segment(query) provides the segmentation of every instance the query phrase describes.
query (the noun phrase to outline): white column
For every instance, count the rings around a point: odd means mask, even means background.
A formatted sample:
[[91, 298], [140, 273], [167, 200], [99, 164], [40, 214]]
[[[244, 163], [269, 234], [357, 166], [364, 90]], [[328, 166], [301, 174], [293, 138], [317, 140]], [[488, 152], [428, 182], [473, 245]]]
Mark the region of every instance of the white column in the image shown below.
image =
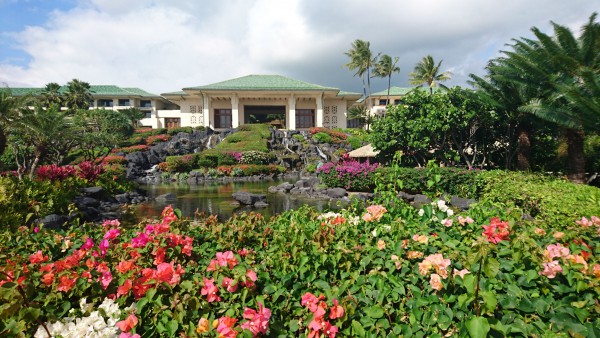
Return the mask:
[[287, 129], [290, 130], [295, 130], [296, 128], [296, 99], [293, 93], [292, 93], [288, 99], [288, 104], [287, 125]]
[[232, 116], [232, 128], [237, 128], [239, 125], [239, 99], [236, 93], [231, 96]]
[[321, 93], [317, 96], [316, 101], [317, 110], [316, 113], [316, 127], [323, 127], [323, 93]]
[[210, 127], [210, 99], [208, 95], [206, 94], [202, 94], [203, 104], [203, 126], [206, 127]]

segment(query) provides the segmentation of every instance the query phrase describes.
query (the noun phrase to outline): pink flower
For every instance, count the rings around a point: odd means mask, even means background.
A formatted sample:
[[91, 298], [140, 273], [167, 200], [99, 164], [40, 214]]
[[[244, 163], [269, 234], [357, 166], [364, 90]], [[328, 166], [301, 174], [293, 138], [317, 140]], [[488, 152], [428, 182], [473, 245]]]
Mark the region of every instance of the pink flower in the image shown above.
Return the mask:
[[122, 285], [117, 288], [117, 297], [119, 297], [125, 295], [125, 296], [131, 291], [132, 287], [132, 281], [129, 279], [128, 279], [124, 281]]
[[87, 250], [91, 249], [94, 245], [94, 243], [92, 239], [88, 237], [86, 241], [81, 247], [81, 249], [86, 250]]
[[39, 232], [39, 228], [40, 227], [36, 226], [34, 228], [34, 233], [38, 234], [37, 233]]
[[340, 318], [343, 316], [344, 312], [344, 311], [343, 307], [340, 306], [337, 299], [333, 299], [333, 305], [330, 309], [330, 313], [329, 318], [332, 319]]
[[576, 221], [576, 224], [580, 225], [584, 228], [587, 228], [593, 225], [594, 223], [593, 221], [589, 220], [585, 217], [582, 217], [580, 220]]
[[238, 262], [234, 255], [232, 251], [228, 251], [226, 252], [218, 252], [216, 253], [216, 257], [218, 265], [223, 267], [228, 265], [230, 269], [233, 269], [238, 263]]
[[114, 228], [107, 231], [104, 237], [104, 239], [111, 240], [116, 238], [120, 234], [120, 230], [115, 228]]
[[232, 293], [236, 291], [238, 287], [238, 285], [237, 283], [233, 284], [234, 280], [230, 278], [226, 277], [224, 277], [222, 283], [222, 287], [226, 288], [227, 291]]
[[208, 279], [204, 277], [203, 278], [204, 286], [202, 287], [201, 292], [202, 295], [206, 295], [207, 297], [208, 302], [220, 301], [221, 299], [218, 295], [218, 289], [215, 285], [214, 283], [214, 279]]
[[225, 316], [218, 319], [218, 322], [217, 331], [219, 334], [219, 338], [233, 338], [237, 337], [237, 331], [234, 330], [233, 327], [237, 321], [237, 319]]
[[453, 222], [453, 220], [451, 219], [445, 219], [440, 222], [446, 227], [448, 227], [452, 226]]
[[207, 272], [216, 271], [217, 261], [213, 259], [213, 260], [210, 261], [209, 265], [206, 270]]
[[102, 273], [99, 280], [101, 285], [104, 290], [106, 290], [113, 278], [111, 272], [109, 270], [102, 272]]
[[99, 246], [101, 252], [101, 256], [104, 257], [107, 253], [109, 246], [110, 245], [108, 240], [107, 239], [103, 239], [105, 240], [102, 240]]
[[132, 247], [135, 248], [141, 248], [145, 247], [150, 240], [150, 237], [145, 233], [138, 233], [138, 236], [133, 238], [132, 239]]
[[338, 331], [338, 329], [337, 327], [332, 325], [327, 321], [328, 322], [325, 322], [323, 326], [323, 330], [326, 336], [330, 338], [335, 338], [336, 335]]
[[311, 312], [315, 312], [317, 306], [319, 302], [319, 299], [314, 295], [311, 293], [307, 292], [302, 296], [301, 301], [301, 305], [308, 307]]
[[600, 218], [596, 216], [591, 216], [591, 219], [592, 223], [598, 226], [600, 226]]
[[254, 286], [254, 282], [258, 281], [257, 280], [257, 276], [256, 273], [252, 270], [247, 270], [246, 276], [247, 278], [245, 285], [247, 288], [250, 288]]
[[271, 315], [270, 309], [263, 307], [263, 303], [258, 303], [259, 308], [258, 311], [248, 308], [247, 307], [244, 311], [243, 317], [249, 321], [242, 323], [241, 328], [248, 330], [253, 333], [253, 337], [256, 337], [259, 333], [266, 334], [268, 329], [269, 320]]
[[238, 254], [242, 257], [248, 256], [247, 255], [251, 252], [246, 248], [242, 248], [244, 249], [238, 250]]
[[544, 270], [539, 274], [542, 275], [546, 276], [551, 279], [556, 277], [557, 272], [558, 273], [562, 273], [564, 271], [563, 270], [558, 261], [550, 261], [552, 262], [543, 263]]
[[119, 338], [140, 338], [142, 337], [138, 334], [133, 334], [126, 332], [122, 332], [119, 336]]
[[185, 273], [180, 264], [178, 264], [177, 268], [174, 267], [174, 263], [167, 263], [163, 262], [158, 265], [156, 270], [155, 277], [160, 283], [167, 283], [172, 286], [176, 285], [181, 280], [181, 275]]
[[458, 216], [458, 221], [460, 225], [471, 224], [475, 221], [474, 220], [468, 216], [465, 218], [462, 216]]
[[570, 252], [569, 248], [563, 246], [559, 243], [556, 244], [548, 245], [544, 253], [544, 256], [548, 258], [549, 262], [553, 260], [553, 258], [560, 257], [567, 257], [570, 253]]
[[169, 206], [165, 207], [166, 208], [162, 211], [163, 223], [164, 224], [169, 224], [175, 220], [177, 219], [177, 217], [174, 212], [174, 210], [170, 204]]
[[441, 276], [437, 274], [433, 273], [435, 274], [431, 274], [430, 279], [430, 284], [432, 288], [433, 289], [439, 291], [443, 289], [443, 285], [441, 280]]
[[115, 220], [104, 220], [102, 225], [104, 228], [111, 227], [116, 227], [120, 226], [120, 223], [118, 219], [113, 219]]
[[454, 277], [459, 276], [463, 279], [466, 274], [470, 274], [470, 271], [466, 269], [459, 270], [455, 269], [453, 271], [453, 275]]

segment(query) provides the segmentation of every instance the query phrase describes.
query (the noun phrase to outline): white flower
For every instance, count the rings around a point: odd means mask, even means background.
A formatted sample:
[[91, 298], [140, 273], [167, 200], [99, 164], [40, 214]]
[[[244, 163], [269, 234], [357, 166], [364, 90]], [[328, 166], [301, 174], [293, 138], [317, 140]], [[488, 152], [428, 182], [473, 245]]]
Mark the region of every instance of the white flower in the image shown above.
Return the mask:
[[419, 216], [423, 216], [424, 214], [424, 209], [420, 209], [418, 213]]
[[449, 208], [447, 211], [447, 215], [450, 216], [451, 216], [455, 213], [454, 212], [453, 210]]
[[391, 226], [389, 225], [384, 225], [383, 228], [385, 230], [388, 232], [391, 231]]
[[370, 233], [375, 237], [377, 236], [377, 230], [375, 229]]
[[447, 206], [445, 201], [443, 200], [438, 200], [437, 202], [437, 206], [440, 211], [445, 212], [448, 210], [448, 206]]

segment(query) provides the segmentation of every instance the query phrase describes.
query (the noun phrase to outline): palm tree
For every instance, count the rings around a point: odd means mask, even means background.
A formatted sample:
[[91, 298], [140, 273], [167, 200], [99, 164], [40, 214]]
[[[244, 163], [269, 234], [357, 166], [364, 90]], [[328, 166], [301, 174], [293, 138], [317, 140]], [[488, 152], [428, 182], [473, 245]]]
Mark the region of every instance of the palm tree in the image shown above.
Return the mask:
[[90, 92], [90, 87], [89, 83], [80, 81], [80, 80], [74, 79], [67, 84], [67, 88], [65, 100], [66, 105], [70, 112], [79, 109], [88, 109], [93, 98]]
[[514, 41], [513, 51], [504, 51], [506, 64], [519, 71], [506, 78], [514, 82], [537, 88], [538, 95], [519, 109], [525, 112], [532, 114], [542, 119], [556, 124], [562, 128], [568, 147], [569, 177], [573, 182], [585, 182], [585, 161], [583, 149], [585, 132], [596, 132], [600, 126], [600, 100], [598, 96], [600, 89], [600, 25], [595, 20], [597, 14], [595, 12], [583, 28], [580, 35], [577, 39], [568, 28], [552, 22], [555, 36], [546, 35], [536, 28], [531, 29], [537, 40], [522, 38]]
[[431, 95], [434, 87], [439, 86], [442, 88], [446, 89], [448, 88], [444, 85], [440, 83], [451, 79], [451, 73], [447, 71], [439, 74], [442, 60], [436, 65], [431, 55], [427, 55], [415, 66], [414, 71], [410, 74], [409, 83], [415, 85], [419, 86], [427, 84], [430, 90]]
[[391, 77], [394, 72], [400, 73], [400, 67], [396, 66], [399, 59], [397, 56], [392, 59], [392, 57], [384, 53], [379, 59], [379, 60], [375, 66], [374, 71], [374, 76], [384, 78], [388, 77], [388, 90], [387, 95], [386, 104], [389, 104], [389, 100], [391, 84]]
[[2, 88], [0, 91], [0, 156], [4, 153], [8, 144], [8, 131], [16, 122], [19, 117], [19, 109], [26, 106], [26, 100], [30, 97], [17, 97], [13, 96], [9, 88]]
[[[356, 70], [355, 76], [360, 76], [363, 84], [363, 94], [365, 98], [369, 96], [371, 94], [370, 77], [371, 68], [376, 61], [376, 57], [374, 58], [370, 49], [370, 42], [358, 39], [353, 42], [352, 47], [349, 51], [345, 53], [350, 59], [350, 62], [345, 65], [350, 71]], [[365, 77], [367, 82], [367, 86], [365, 82]], [[367, 88], [368, 86], [368, 96], [367, 94]]]
[[61, 87], [58, 83], [51, 82], [46, 85], [42, 92], [43, 102], [47, 107], [54, 105], [58, 105], [58, 107], [62, 107], [62, 102], [63, 100], [62, 95], [59, 91]]

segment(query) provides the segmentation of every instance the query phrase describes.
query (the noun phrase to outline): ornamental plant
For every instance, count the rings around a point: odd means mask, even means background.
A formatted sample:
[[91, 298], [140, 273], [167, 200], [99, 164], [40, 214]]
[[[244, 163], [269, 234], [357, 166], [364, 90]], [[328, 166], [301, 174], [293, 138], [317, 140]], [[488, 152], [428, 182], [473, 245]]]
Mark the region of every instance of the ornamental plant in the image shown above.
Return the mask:
[[362, 163], [355, 160], [345, 160], [337, 163], [329, 162], [317, 169], [317, 173], [320, 174], [322, 182], [330, 188], [337, 187], [341, 187], [349, 190], [358, 191], [372, 191], [375, 186], [374, 178], [374, 172], [379, 166], [377, 163], [371, 164], [367, 161]]

